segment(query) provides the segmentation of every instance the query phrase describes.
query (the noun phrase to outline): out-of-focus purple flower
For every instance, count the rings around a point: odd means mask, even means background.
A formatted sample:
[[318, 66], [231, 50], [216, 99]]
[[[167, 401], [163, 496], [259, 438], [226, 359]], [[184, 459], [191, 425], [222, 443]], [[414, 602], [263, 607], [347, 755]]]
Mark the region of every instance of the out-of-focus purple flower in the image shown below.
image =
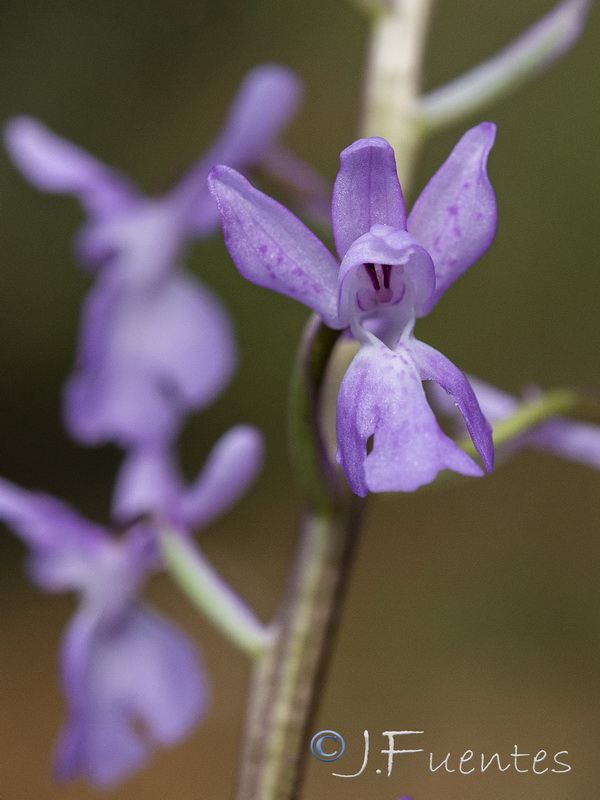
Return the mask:
[[[199, 281], [181, 270], [181, 260], [191, 239], [213, 234], [220, 216], [205, 184], [208, 171], [217, 163], [228, 163], [244, 171], [276, 157], [278, 136], [298, 108], [302, 88], [296, 75], [280, 66], [266, 64], [249, 73], [236, 96], [224, 128], [210, 149], [165, 196], [154, 199], [143, 196], [133, 182], [30, 117], [16, 117], [7, 124], [5, 135], [8, 151], [23, 174], [41, 190], [76, 195], [88, 215], [76, 242], [76, 251], [82, 263], [99, 276], [84, 307], [75, 369], [65, 391], [65, 417], [69, 432], [88, 445], [112, 440], [127, 448], [173, 438], [185, 413], [208, 405], [228, 383], [235, 365], [235, 347], [232, 326], [222, 305]], [[287, 173], [295, 170], [286, 160]]]
[[[501, 446], [501, 454], [507, 456], [527, 448], [542, 450], [570, 460], [585, 464], [596, 469], [600, 469], [600, 426], [590, 423], [566, 418], [558, 416], [547, 420], [533, 428], [516, 436]], [[537, 389], [529, 389], [521, 400], [479, 379], [469, 376], [469, 380], [474, 390], [482, 411], [491, 423], [497, 423], [509, 418], [518, 411], [522, 403], [534, 400], [539, 393]], [[437, 386], [432, 386], [430, 396], [432, 404], [436, 410], [452, 419], [460, 432], [462, 420], [450, 398], [439, 390]]]
[[73, 195], [79, 199], [88, 217], [78, 240], [78, 254], [89, 269], [97, 269], [109, 261], [120, 261], [129, 282], [151, 283], [164, 269], [169, 272], [189, 240], [195, 236], [205, 237], [215, 231], [219, 218], [217, 209], [207, 190], [206, 179], [210, 169], [217, 163], [225, 163], [243, 171], [258, 166], [271, 152], [280, 133], [298, 109], [302, 91], [300, 81], [289, 69], [276, 65], [263, 65], [248, 73], [233, 102], [224, 128], [213, 144], [172, 189], [160, 198], [145, 197], [132, 181], [75, 145], [52, 132], [37, 120], [29, 117], [15, 117], [7, 124], [5, 132], [6, 145], [14, 162], [31, 183], [44, 191]]
[[[56, 751], [56, 773], [64, 779], [83, 774], [95, 784], [103, 787], [117, 782], [146, 762], [151, 744], [170, 745], [184, 737], [203, 715], [207, 699], [206, 680], [195, 649], [182, 632], [165, 619], [135, 599], [146, 576], [160, 565], [153, 533], [147, 525], [134, 525], [121, 539], [113, 538], [106, 530], [82, 518], [69, 506], [47, 495], [27, 491], [0, 480], [0, 516], [30, 547], [29, 573], [34, 582], [49, 591], [77, 590], [81, 602], [65, 633], [61, 655], [61, 676], [69, 715]], [[135, 724], [143, 723], [146, 734], [142, 736]]]
[[149, 447], [128, 451], [122, 466], [115, 487], [113, 506], [115, 518], [124, 523], [146, 513], [156, 515], [170, 525], [182, 531], [195, 531], [205, 526], [235, 504], [254, 481], [261, 468], [263, 459], [263, 440], [257, 429], [247, 425], [237, 425], [220, 438], [210, 453], [200, 473], [192, 483], [187, 485], [169, 447]]
[[[183, 738], [203, 715], [207, 700], [206, 678], [196, 652], [189, 640], [172, 624], [136, 599], [146, 577], [162, 567], [156, 536], [157, 526], [174, 527], [184, 536], [217, 517], [234, 504], [256, 476], [262, 461], [262, 442], [259, 433], [246, 425], [230, 430], [215, 447], [197, 480], [186, 488], [166, 450], [129, 453], [115, 497], [115, 519], [126, 518], [129, 525], [120, 538], [81, 517], [67, 505], [47, 495], [27, 491], [0, 479], [0, 517], [30, 546], [29, 572], [32, 580], [48, 591], [77, 590], [81, 602], [65, 633], [61, 658], [61, 675], [69, 716], [56, 749], [56, 772], [65, 779], [82, 774], [98, 786], [108, 786], [119, 781], [148, 761], [150, 744], [167, 746]], [[145, 513], [147, 522], [130, 521]], [[249, 613], [240, 599], [240, 613]], [[138, 722], [144, 725], [144, 734], [139, 733]]]
[[446, 289], [489, 248], [496, 230], [496, 202], [486, 171], [487, 157], [494, 141], [495, 126], [484, 122], [467, 132], [422, 192], [407, 220], [392, 147], [381, 138], [359, 140], [341, 153], [341, 167], [333, 191], [332, 224], [340, 265], [322, 243], [288, 210], [251, 186], [240, 174], [221, 165], [210, 172], [209, 184], [221, 212], [226, 244], [239, 271], [251, 281], [294, 298], [313, 309], [333, 329], [349, 328], [361, 345], [341, 384], [337, 407], [338, 459], [354, 492], [363, 496], [369, 491], [410, 491], [433, 480], [444, 467], [466, 475], [481, 475], [481, 469], [441, 431], [424, 395], [422, 380], [435, 380], [453, 397], [465, 419], [468, 429], [488, 471], [492, 468], [493, 450], [490, 428], [464, 375], [447, 358], [413, 337], [415, 320], [429, 313]]
[[85, 300], [74, 372], [66, 384], [64, 394], [64, 413], [66, 427], [75, 438], [87, 444], [114, 441], [125, 448], [144, 446], [170, 440], [176, 435], [186, 413], [210, 405], [230, 379], [237, 360], [233, 329], [228, 315], [216, 297], [194, 277], [177, 268], [167, 277], [150, 285], [130, 289], [116, 262], [103, 269]]

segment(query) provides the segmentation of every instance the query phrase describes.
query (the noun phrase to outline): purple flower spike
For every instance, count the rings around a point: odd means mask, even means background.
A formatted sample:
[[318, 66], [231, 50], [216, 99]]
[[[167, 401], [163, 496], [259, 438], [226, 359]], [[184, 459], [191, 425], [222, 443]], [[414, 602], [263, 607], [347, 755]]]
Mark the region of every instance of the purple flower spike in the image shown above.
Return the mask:
[[217, 163], [229, 163], [244, 171], [268, 162], [280, 134], [298, 108], [303, 88], [293, 72], [276, 65], [262, 65], [247, 75], [235, 99], [223, 130], [209, 150], [164, 197], [147, 199], [130, 180], [29, 117], [16, 117], [6, 125], [6, 146], [16, 165], [41, 190], [77, 196], [88, 216], [75, 242], [78, 258], [98, 276], [84, 309], [75, 371], [65, 391], [65, 421], [70, 434], [87, 445], [114, 441], [126, 448], [153, 446], [176, 435], [185, 414], [209, 405], [230, 380], [236, 363], [233, 331], [226, 311], [201, 283], [182, 272], [181, 261], [190, 240], [213, 234], [220, 216], [206, 186], [207, 173]]
[[[206, 679], [193, 646], [175, 626], [135, 599], [146, 576], [160, 566], [154, 532], [148, 525], [133, 525], [119, 541], [99, 526], [86, 521], [64, 503], [46, 495], [28, 492], [0, 479], [0, 516], [28, 545], [31, 551], [30, 570], [33, 580], [48, 591], [76, 590], [80, 596], [80, 605], [67, 630], [62, 647], [61, 676], [69, 715], [56, 752], [56, 771], [59, 777], [72, 778], [81, 774], [100, 787], [110, 786], [147, 763], [152, 745], [171, 745], [187, 735], [205, 711], [207, 699]], [[144, 724], [144, 735], [140, 734], [138, 724]]]
[[209, 186], [221, 213], [226, 245], [240, 273], [251, 281], [294, 298], [317, 312], [328, 326], [339, 329], [348, 327], [362, 346], [341, 384], [337, 406], [338, 460], [354, 492], [363, 496], [369, 491], [411, 491], [435, 479], [439, 471], [447, 468], [466, 475], [481, 475], [481, 469], [441, 431], [423, 393], [422, 380], [435, 380], [456, 402], [487, 471], [494, 465], [491, 429], [465, 376], [446, 357], [414, 339], [413, 332], [416, 319], [428, 313], [446, 289], [488, 249], [496, 230], [496, 202], [486, 171], [487, 157], [494, 140], [495, 126], [484, 122], [467, 132], [425, 189], [407, 220], [392, 147], [382, 138], [358, 140], [341, 154], [341, 167], [333, 190], [332, 219], [335, 241], [341, 265], [297, 218], [275, 201], [261, 193], [230, 168], [218, 166], [209, 174]]

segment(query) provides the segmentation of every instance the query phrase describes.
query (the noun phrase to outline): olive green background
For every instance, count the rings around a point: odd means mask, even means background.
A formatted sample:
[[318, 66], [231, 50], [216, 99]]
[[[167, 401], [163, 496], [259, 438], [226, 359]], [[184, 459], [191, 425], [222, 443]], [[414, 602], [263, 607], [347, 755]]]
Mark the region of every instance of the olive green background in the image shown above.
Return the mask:
[[[395, 800], [404, 793], [418, 800], [591, 800], [600, 788], [598, 708], [600, 653], [599, 473], [540, 454], [524, 454], [489, 477], [406, 495], [373, 497], [316, 730], [332, 728], [346, 737], [347, 754], [332, 766], [310, 759], [306, 800]], [[210, 142], [245, 71], [264, 61], [284, 62], [306, 81], [306, 102], [284, 139], [332, 181], [340, 150], [360, 134], [360, 100], [368, 26], [350, 4], [341, 0], [210, 0], [159, 2], [3, 0], [0, 10], [0, 119], [27, 112], [134, 177], [149, 192], [161, 192]], [[488, 117], [499, 125], [489, 170], [499, 199], [499, 229], [493, 249], [454, 286], [416, 333], [464, 369], [516, 393], [524, 384], [600, 386], [599, 264], [600, 127], [598, 50], [600, 13], [594, 12], [582, 42], [553, 70], [502, 104], [431, 140], [422, 156], [415, 185], [421, 187], [466, 127]], [[118, 452], [110, 448], [87, 450], [71, 443], [60, 427], [59, 392], [71, 365], [80, 303], [89, 283], [71, 258], [70, 240], [82, 217], [74, 200], [45, 195], [28, 186], [0, 152], [0, 474], [22, 485], [54, 492], [97, 520], [106, 520]], [[241, 281], [218, 240], [193, 245], [188, 263], [223, 299], [236, 318], [242, 366], [218, 405], [192, 419], [184, 434], [181, 454], [191, 475], [221, 432], [239, 421], [255, 423], [265, 431], [269, 457], [257, 488], [225, 519], [200, 533], [201, 543], [212, 560], [266, 620], [277, 604], [293, 544], [296, 507], [285, 454], [284, 409], [289, 366], [307, 310]], [[57, 788], [49, 776], [50, 755], [64, 711], [55, 675], [60, 634], [74, 606], [72, 597], [45, 595], [30, 586], [20, 570], [25, 549], [4, 530], [0, 539], [0, 799], [84, 800], [98, 795], [81, 782]], [[106, 795], [117, 800], [222, 800], [232, 787], [248, 672], [248, 662], [192, 611], [163, 576], [152, 579], [146, 595], [197, 638], [213, 683], [210, 715], [186, 743], [153, 759], [150, 768]], [[435, 86], [492, 53], [549, 8], [550, 0], [446, 0], [435, 7], [424, 85]], [[568, 750], [569, 774], [514, 773], [432, 774], [420, 756], [398, 757], [392, 777], [375, 774], [384, 764], [382, 730], [425, 730], [411, 745], [457, 760], [466, 749], [485, 754]], [[330, 775], [358, 770], [365, 728], [371, 735], [371, 760], [363, 776], [345, 780]]]

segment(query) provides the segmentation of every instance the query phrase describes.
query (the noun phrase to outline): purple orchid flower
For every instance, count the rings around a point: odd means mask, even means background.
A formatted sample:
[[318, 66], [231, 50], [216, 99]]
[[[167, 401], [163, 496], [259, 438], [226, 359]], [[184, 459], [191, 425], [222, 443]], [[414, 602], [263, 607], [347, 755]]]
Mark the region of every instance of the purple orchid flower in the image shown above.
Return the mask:
[[236, 503], [254, 481], [262, 465], [264, 448], [262, 437], [258, 430], [248, 425], [237, 425], [221, 437], [212, 450], [197, 478], [189, 485], [184, 481], [170, 447], [149, 447], [132, 450], [127, 453], [116, 482], [113, 503], [114, 517], [122, 523], [146, 514], [157, 515], [180, 531], [196, 531], [208, 524]]
[[282, 67], [267, 64], [252, 71], [242, 84], [224, 128], [212, 147], [166, 195], [157, 199], [145, 198], [131, 181], [76, 146], [58, 136], [34, 119], [19, 116], [8, 123], [5, 137], [9, 154], [29, 181], [44, 191], [76, 195], [88, 215], [75, 247], [80, 261], [99, 275], [84, 307], [74, 374], [67, 384], [64, 401], [66, 427], [75, 438], [90, 445], [113, 440], [126, 448], [173, 438], [185, 413], [208, 406], [230, 380], [236, 362], [233, 330], [226, 311], [208, 289], [181, 269], [181, 259], [190, 240], [212, 235], [220, 217], [206, 186], [206, 175], [215, 163], [227, 163], [245, 171], [271, 158], [278, 136], [298, 108], [302, 90], [297, 76]]
[[246, 76], [234, 101], [224, 128], [212, 146], [164, 197], [155, 199], [144, 197], [132, 181], [75, 145], [53, 133], [37, 120], [26, 116], [13, 118], [5, 128], [6, 146], [15, 163], [31, 183], [43, 191], [77, 196], [88, 216], [77, 242], [77, 252], [86, 267], [93, 270], [109, 261], [120, 260], [130, 282], [150, 283], [164, 269], [168, 270], [188, 241], [195, 236], [206, 237], [216, 230], [220, 217], [206, 187], [207, 174], [216, 163], [227, 163], [243, 171], [257, 166], [270, 155], [278, 137], [298, 109], [302, 91], [299, 79], [288, 69], [275, 65], [262, 65]]
[[[115, 507], [115, 518], [151, 511], [153, 516], [131, 523], [120, 538], [79, 516], [73, 509], [53, 497], [21, 489], [0, 478], [0, 516], [30, 547], [29, 571], [33, 581], [47, 591], [77, 590], [81, 602], [65, 633], [61, 655], [61, 677], [68, 708], [68, 719], [60, 737], [56, 753], [56, 775], [69, 779], [81, 773], [100, 787], [117, 783], [147, 762], [151, 745], [168, 746], [182, 739], [202, 717], [208, 700], [207, 679], [194, 647], [179, 629], [136, 599], [147, 576], [162, 567], [156, 541], [156, 525], [177, 525], [180, 533], [189, 537], [192, 530], [208, 523], [236, 502], [256, 476], [263, 455], [259, 432], [244, 425], [228, 431], [215, 447], [198, 479], [187, 489], [180, 480], [165, 484], [165, 466], [143, 456], [127, 463]], [[135, 726], [140, 722], [145, 726], [143, 736]], [[240, 599], [240, 612], [249, 614]]]
[[186, 414], [210, 405], [230, 380], [236, 364], [236, 349], [232, 324], [226, 311], [212, 293], [191, 275], [176, 267], [170, 276], [150, 286], [131, 289], [116, 264], [104, 268], [85, 300], [74, 372], [67, 382], [64, 392], [64, 414], [67, 430], [79, 441], [93, 445], [113, 440], [125, 449], [171, 440], [175, 437]]
[[[510, 440], [502, 446], [501, 453], [505, 456], [513, 455], [523, 449], [531, 449], [542, 450], [566, 459], [584, 464], [596, 469], [600, 469], [600, 425], [558, 416], [549, 419]], [[529, 387], [522, 399], [509, 394], [477, 378], [469, 375], [469, 380], [474, 390], [482, 411], [490, 422], [495, 423], [509, 418], [518, 411], [522, 403], [536, 399], [539, 395], [539, 390], [535, 387]], [[432, 386], [430, 397], [434, 408], [454, 421], [460, 434], [461, 420], [456, 412], [456, 407], [437, 386]]]
[[[173, 744], [189, 732], [204, 712], [207, 698], [206, 680], [192, 645], [176, 627], [135, 599], [144, 578], [158, 566], [158, 555], [150, 527], [136, 524], [119, 540], [112, 538], [108, 531], [85, 520], [66, 504], [46, 495], [26, 491], [4, 481], [0, 481], [0, 515], [31, 548], [29, 571], [33, 581], [48, 591], [78, 590], [82, 600], [65, 633], [61, 654], [62, 682], [68, 705], [68, 718], [56, 750], [56, 773], [64, 779], [82, 773], [99, 787], [116, 783], [148, 760], [148, 742], [164, 745]], [[146, 744], [132, 724], [141, 720], [147, 729]]]
[[449, 286], [489, 248], [496, 231], [496, 200], [486, 172], [487, 156], [494, 142], [495, 126], [484, 122], [467, 132], [422, 192], [407, 220], [392, 147], [382, 138], [361, 139], [343, 151], [333, 194], [332, 219], [335, 242], [341, 265], [322, 244], [290, 211], [255, 189], [235, 170], [219, 165], [209, 174], [209, 185], [221, 213], [226, 245], [240, 273], [251, 281], [294, 298], [315, 311], [330, 328], [349, 329], [361, 345], [342, 382], [337, 403], [337, 458], [353, 491], [362, 497], [369, 491], [410, 491], [433, 480], [440, 470], [447, 468], [466, 475], [481, 475], [481, 469], [439, 427], [423, 391], [422, 380], [436, 381], [451, 395], [461, 411], [476, 448], [489, 472], [494, 461], [491, 429], [465, 376], [444, 355], [413, 338], [415, 319], [427, 315]]

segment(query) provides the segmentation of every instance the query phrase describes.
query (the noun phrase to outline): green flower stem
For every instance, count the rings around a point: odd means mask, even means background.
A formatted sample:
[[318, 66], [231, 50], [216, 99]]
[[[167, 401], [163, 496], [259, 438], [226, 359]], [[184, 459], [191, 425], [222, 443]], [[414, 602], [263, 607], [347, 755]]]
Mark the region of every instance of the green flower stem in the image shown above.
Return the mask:
[[432, 0], [390, 0], [388, 7], [374, 18], [371, 48], [367, 73], [364, 118], [362, 136], [379, 136], [387, 139], [395, 150], [398, 172], [402, 186], [406, 188], [411, 176], [417, 150], [423, 134], [422, 128], [415, 115], [420, 81], [422, 55]]
[[307, 506], [315, 512], [324, 516], [334, 516], [343, 493], [337, 472], [329, 457], [319, 423], [320, 398], [323, 387], [327, 366], [342, 331], [331, 329], [324, 325], [318, 316], [313, 314], [306, 325], [301, 341], [291, 380], [288, 414], [289, 448], [300, 493]]
[[273, 632], [256, 618], [245, 602], [240, 599], [207, 561], [201, 552], [190, 539], [172, 530], [165, 529], [161, 532], [160, 541], [167, 568], [176, 582], [191, 601], [233, 644], [253, 658], [259, 658], [267, 649], [273, 640]]
[[307, 513], [301, 522], [300, 541], [288, 590], [274, 625], [275, 643], [256, 667], [242, 755], [242, 766], [234, 800], [295, 800], [299, 795], [308, 748], [310, 725], [319, 700], [353, 552], [360, 520], [360, 511], [328, 517]]
[[290, 800], [299, 796], [304, 760], [308, 754], [307, 734], [318, 699], [354, 550], [361, 516], [359, 503], [341, 483], [323, 440], [320, 423], [320, 401], [327, 367], [340, 332], [328, 329], [313, 315], [306, 326], [291, 384], [290, 423], [290, 444], [299, 485], [307, 509], [302, 516], [298, 549], [285, 595], [272, 627], [274, 642], [255, 668], [235, 800]]

